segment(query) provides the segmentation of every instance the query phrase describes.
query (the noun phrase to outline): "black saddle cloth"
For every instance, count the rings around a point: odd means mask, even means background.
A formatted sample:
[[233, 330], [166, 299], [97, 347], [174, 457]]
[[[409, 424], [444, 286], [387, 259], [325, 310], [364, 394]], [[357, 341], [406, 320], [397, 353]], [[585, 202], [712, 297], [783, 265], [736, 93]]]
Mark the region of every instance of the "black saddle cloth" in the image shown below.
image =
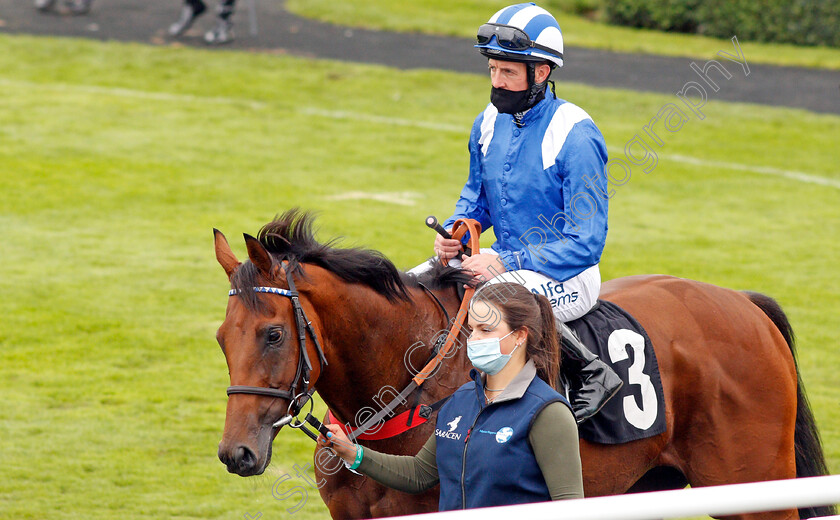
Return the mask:
[[608, 444], [617, 444], [654, 436], [665, 432], [665, 405], [658, 365], [651, 341], [644, 329], [632, 316], [619, 306], [609, 301], [599, 300], [599, 305], [588, 314], [567, 324], [578, 336], [585, 346], [613, 368], [624, 384], [617, 394], [607, 402], [598, 414], [579, 425], [579, 436], [587, 441]]

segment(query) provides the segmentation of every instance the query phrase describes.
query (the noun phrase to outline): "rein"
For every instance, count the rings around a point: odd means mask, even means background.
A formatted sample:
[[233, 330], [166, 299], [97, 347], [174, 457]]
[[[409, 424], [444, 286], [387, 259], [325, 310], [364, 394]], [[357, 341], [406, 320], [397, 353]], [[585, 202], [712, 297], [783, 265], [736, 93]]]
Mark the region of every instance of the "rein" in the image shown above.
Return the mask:
[[[235, 385], [227, 388], [227, 395], [247, 394], [286, 399], [290, 401], [286, 414], [272, 425], [275, 429], [287, 425], [300, 429], [317, 443], [318, 436], [306, 427], [306, 422], [325, 435], [329, 430], [312, 414], [313, 406], [312, 398], [315, 382], [309, 379], [313, 367], [306, 348], [306, 335], [308, 331], [314, 343], [320, 366], [319, 375], [328, 363], [314, 329], [299, 302], [299, 294], [296, 290], [292, 276], [286, 272], [289, 290], [272, 287], [252, 287], [253, 292], [279, 295], [291, 299], [298, 333], [298, 340], [300, 353], [296, 374], [289, 390], [261, 387]], [[474, 287], [468, 287], [465, 291], [459, 310], [442, 346], [435, 349], [436, 353], [400, 394], [355, 430], [348, 432], [342, 424], [338, 423], [352, 442], [357, 439], [370, 440], [391, 437], [424, 423], [449, 397], [430, 405], [419, 405], [385, 422], [379, 428], [374, 428], [386, 415], [390, 415], [395, 408], [406, 401], [408, 396], [435, 373], [443, 359], [451, 357], [450, 352], [467, 318], [470, 301], [475, 291]], [[452, 237], [460, 241], [468, 232], [470, 235], [468, 245], [472, 251], [480, 251], [479, 240], [481, 226], [476, 220], [460, 219], [454, 223]], [[431, 296], [442, 310], [449, 324], [449, 316], [439, 299], [427, 287], [420, 285]], [[308, 401], [310, 408], [302, 423], [296, 418]], [[229, 296], [238, 295], [240, 290], [229, 290]], [[300, 392], [296, 389], [302, 382], [304, 387]], [[334, 417], [330, 411], [329, 417], [332, 424]], [[446, 265], [446, 259], [440, 259]], [[405, 420], [405, 427], [400, 425]]]

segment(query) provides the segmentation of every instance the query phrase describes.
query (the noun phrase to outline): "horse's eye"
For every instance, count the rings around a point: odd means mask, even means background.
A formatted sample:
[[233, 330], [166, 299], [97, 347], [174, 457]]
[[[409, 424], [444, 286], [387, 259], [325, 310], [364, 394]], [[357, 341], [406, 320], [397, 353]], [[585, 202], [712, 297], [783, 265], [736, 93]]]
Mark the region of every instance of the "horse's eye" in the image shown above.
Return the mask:
[[279, 344], [283, 338], [283, 330], [279, 328], [273, 328], [269, 329], [266, 336], [267, 344], [273, 346]]

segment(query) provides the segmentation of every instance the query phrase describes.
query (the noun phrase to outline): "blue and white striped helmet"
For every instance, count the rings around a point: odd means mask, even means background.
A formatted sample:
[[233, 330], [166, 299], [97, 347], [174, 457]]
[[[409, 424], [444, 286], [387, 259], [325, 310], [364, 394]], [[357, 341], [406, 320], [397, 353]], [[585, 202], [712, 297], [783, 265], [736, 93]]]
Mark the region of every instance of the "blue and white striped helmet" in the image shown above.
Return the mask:
[[563, 66], [563, 38], [558, 22], [549, 12], [533, 3], [522, 3], [503, 8], [494, 14], [487, 23], [479, 28], [476, 47], [486, 57], [500, 60], [525, 62], [548, 61], [559, 67]]

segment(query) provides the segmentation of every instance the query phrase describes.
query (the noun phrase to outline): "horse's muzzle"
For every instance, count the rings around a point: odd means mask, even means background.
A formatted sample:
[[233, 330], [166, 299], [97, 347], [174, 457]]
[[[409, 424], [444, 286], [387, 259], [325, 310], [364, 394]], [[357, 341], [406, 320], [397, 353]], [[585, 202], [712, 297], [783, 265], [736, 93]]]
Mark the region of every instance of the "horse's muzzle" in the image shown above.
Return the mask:
[[263, 465], [259, 464], [257, 455], [248, 447], [244, 445], [239, 445], [230, 449], [226, 449], [220, 446], [218, 454], [220, 461], [226, 465], [229, 472], [242, 476], [251, 476], [259, 474], [264, 470]]

